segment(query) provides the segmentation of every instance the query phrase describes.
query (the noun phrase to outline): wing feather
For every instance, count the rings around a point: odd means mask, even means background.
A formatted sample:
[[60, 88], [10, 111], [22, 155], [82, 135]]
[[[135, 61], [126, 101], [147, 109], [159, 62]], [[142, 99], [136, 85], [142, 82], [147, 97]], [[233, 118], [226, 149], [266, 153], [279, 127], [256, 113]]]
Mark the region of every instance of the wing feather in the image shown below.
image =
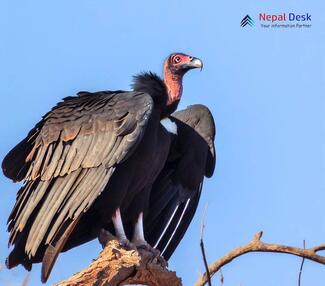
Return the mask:
[[169, 259], [182, 239], [192, 220], [196, 211], [200, 198], [204, 176], [210, 177], [213, 174], [215, 162], [215, 152], [214, 147], [215, 127], [212, 115], [208, 108], [202, 105], [193, 105], [182, 111], [175, 113], [169, 118], [177, 124], [177, 133], [174, 144], [170, 151], [167, 162], [163, 170], [155, 182], [151, 193], [150, 202], [150, 208], [145, 221], [146, 238], [151, 245], [155, 245], [159, 249], [166, 259]]
[[76, 222], [80, 217], [89, 208], [104, 189], [119, 163], [123, 162], [135, 149], [141, 140], [153, 108], [153, 101], [149, 95], [139, 92], [99, 92], [84, 94], [78, 97], [70, 97], [65, 99], [43, 117], [42, 121], [31, 131], [26, 139], [21, 142], [19, 148], [15, 147], [5, 159], [2, 166], [8, 168], [11, 159], [21, 164], [12, 172], [8, 169], [4, 169], [4, 173], [14, 180], [25, 179], [25, 184], [18, 193], [16, 203], [8, 221], [8, 228], [10, 232], [10, 243], [16, 245], [8, 259], [8, 266], [12, 267], [19, 261], [23, 262], [36, 256], [41, 246], [50, 247], [44, 263], [47, 263], [46, 274], [51, 268], [59, 252], [64, 246], [66, 239], [60, 240], [62, 233], [70, 234]]
[[[61, 158], [62, 152], [64, 152], [64, 148], [63, 143], [62, 141], [57, 142], [59, 143], [53, 144], [53, 154], [50, 161], [42, 173], [42, 179], [46, 181], [51, 179], [57, 169], [58, 169], [57, 174], [61, 168], [63, 163], [63, 161]], [[29, 175], [28, 172], [26, 176], [28, 179]], [[60, 167], [57, 166], [60, 165]]]

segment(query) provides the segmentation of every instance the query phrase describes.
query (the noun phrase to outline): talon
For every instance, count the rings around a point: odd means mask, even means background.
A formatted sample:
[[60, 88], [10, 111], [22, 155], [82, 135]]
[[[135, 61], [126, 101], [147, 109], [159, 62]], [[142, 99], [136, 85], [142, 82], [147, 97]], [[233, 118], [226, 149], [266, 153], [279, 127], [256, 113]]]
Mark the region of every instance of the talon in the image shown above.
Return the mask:
[[136, 247], [138, 249], [146, 250], [149, 251], [151, 247], [150, 246], [146, 241], [141, 239], [137, 240], [138, 239], [133, 239], [132, 242]]
[[145, 244], [139, 244], [141, 245], [136, 245], [136, 248], [139, 250], [144, 250], [149, 251], [149, 249], [147, 245]]
[[162, 267], [168, 267], [168, 263], [162, 256], [158, 256], [157, 258], [159, 263]]
[[133, 239], [132, 242], [136, 247], [139, 250], [144, 250], [150, 252], [152, 252], [152, 248], [153, 249], [145, 240], [141, 239]]
[[137, 249], [135, 245], [126, 238], [121, 238], [123, 239], [119, 239], [119, 242], [121, 246], [129, 250], [135, 250]]
[[141, 241], [132, 241], [139, 251], [140, 250], [144, 250], [149, 252], [153, 254], [154, 257], [159, 257], [160, 255], [160, 251], [158, 249], [154, 248], [148, 243], [144, 240], [139, 240]]
[[104, 249], [108, 242], [109, 241], [111, 240], [113, 236], [112, 235], [110, 232], [104, 229], [101, 229], [98, 236], [98, 239], [100, 243], [101, 244], [103, 249]]

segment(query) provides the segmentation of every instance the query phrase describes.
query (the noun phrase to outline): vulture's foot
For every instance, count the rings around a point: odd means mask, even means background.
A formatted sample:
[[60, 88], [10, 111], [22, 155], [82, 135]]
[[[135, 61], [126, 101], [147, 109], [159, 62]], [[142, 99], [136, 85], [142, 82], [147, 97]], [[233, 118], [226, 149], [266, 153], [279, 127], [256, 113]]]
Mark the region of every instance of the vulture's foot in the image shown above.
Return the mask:
[[103, 249], [104, 249], [107, 244], [110, 240], [118, 240], [120, 245], [125, 248], [128, 249], [136, 250], [138, 248], [134, 245], [135, 244], [131, 242], [125, 237], [117, 237], [113, 236], [110, 232], [104, 229], [101, 229], [98, 236], [98, 239]]
[[136, 244], [134, 245], [136, 245], [138, 250], [145, 250], [152, 253], [155, 257], [159, 257], [160, 256], [160, 252], [159, 250], [154, 248], [149, 244], [146, 242], [143, 243], [138, 245]]
[[160, 252], [158, 249], [154, 248], [148, 243], [144, 240], [136, 240], [138, 241], [132, 240], [132, 242], [136, 247], [139, 253], [148, 256], [148, 255], [151, 256], [151, 260], [155, 263], [157, 263], [163, 266], [163, 267], [167, 267], [168, 265], [167, 261], [162, 257]]
[[151, 247], [152, 248], [145, 240], [141, 239], [134, 239], [133, 237], [132, 243], [135, 245], [138, 250], [142, 250], [151, 251]]
[[107, 244], [110, 240], [115, 239], [115, 237], [108, 231], [104, 229], [101, 229], [99, 233], [98, 238], [99, 241], [102, 246], [103, 250]]
[[137, 250], [137, 247], [133, 244], [135, 243], [130, 242], [127, 238], [118, 238], [118, 240], [121, 246], [127, 249], [128, 250]]

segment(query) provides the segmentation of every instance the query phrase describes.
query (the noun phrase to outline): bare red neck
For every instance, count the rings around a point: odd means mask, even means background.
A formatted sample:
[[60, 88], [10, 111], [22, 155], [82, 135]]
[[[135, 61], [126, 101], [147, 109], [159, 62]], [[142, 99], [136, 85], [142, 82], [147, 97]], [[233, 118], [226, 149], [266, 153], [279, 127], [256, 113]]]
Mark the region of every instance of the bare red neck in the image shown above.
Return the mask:
[[182, 86], [182, 82], [183, 74], [176, 73], [172, 71], [169, 67], [167, 61], [164, 65], [164, 82], [167, 88], [168, 96], [168, 100], [167, 105], [169, 105], [177, 101], [179, 101], [182, 95], [182, 91], [183, 87]]

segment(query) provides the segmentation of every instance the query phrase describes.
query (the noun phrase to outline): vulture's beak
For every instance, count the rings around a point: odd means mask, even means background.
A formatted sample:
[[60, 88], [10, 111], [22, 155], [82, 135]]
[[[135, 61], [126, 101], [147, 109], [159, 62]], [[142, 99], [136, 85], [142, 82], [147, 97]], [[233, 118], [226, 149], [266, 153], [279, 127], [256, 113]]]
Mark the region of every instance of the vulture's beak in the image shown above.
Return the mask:
[[184, 67], [188, 69], [199, 68], [202, 70], [203, 66], [203, 63], [199, 58], [191, 57], [190, 61], [188, 63], [184, 64]]

